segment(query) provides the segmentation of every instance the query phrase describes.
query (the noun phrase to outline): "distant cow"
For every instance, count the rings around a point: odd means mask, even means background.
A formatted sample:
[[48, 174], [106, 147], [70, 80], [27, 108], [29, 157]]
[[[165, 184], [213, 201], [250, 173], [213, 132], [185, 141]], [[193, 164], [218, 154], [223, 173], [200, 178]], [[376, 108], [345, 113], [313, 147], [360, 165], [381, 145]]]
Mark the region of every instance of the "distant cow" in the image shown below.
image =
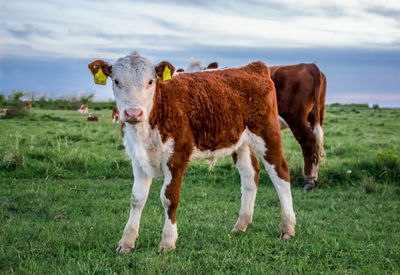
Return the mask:
[[30, 110], [32, 107], [32, 103], [29, 101], [28, 100], [25, 104], [27, 109]]
[[87, 121], [99, 121], [98, 117], [93, 114], [94, 113], [89, 113], [88, 116]]
[[86, 104], [85, 104], [81, 105], [81, 106], [78, 110], [78, 112], [82, 113], [80, 114], [86, 113], [87, 115], [88, 111], [88, 105]]
[[207, 69], [217, 69], [218, 67], [218, 62], [214, 62], [210, 63], [207, 67]]
[[112, 122], [115, 123], [119, 123], [119, 116], [120, 116], [118, 108], [115, 106], [114, 105], [112, 112]]
[[[202, 61], [201, 59], [197, 59], [191, 58], [193, 59], [190, 59], [188, 68], [187, 68], [186, 72], [198, 72], [210, 69], [217, 69], [218, 67], [218, 62], [214, 62], [210, 63], [207, 67], [202, 66]], [[182, 68], [179, 68], [176, 72], [180, 73], [186, 71]]]
[[284, 66], [270, 66], [271, 77], [274, 82], [277, 95], [278, 109], [282, 129], [289, 127], [297, 140], [301, 146], [304, 160], [304, 190], [314, 188], [318, 177], [318, 168], [324, 153], [323, 142], [323, 133], [322, 126], [324, 117], [326, 88], [326, 77], [315, 64], [303, 64]]
[[1, 108], [0, 113], [6, 113], [7, 111], [7, 109], [2, 109]]
[[170, 82], [162, 81], [169, 79], [169, 70], [172, 76], [175, 69], [169, 62], [164, 61], [155, 66], [150, 60], [135, 53], [119, 59], [113, 66], [99, 59], [87, 65], [94, 76], [100, 67], [112, 80], [117, 105], [121, 113], [121, 121], [125, 123], [124, 145], [133, 165], [134, 181], [131, 198], [131, 212], [117, 250], [123, 253], [133, 249], [138, 234], [141, 213], [147, 198], [152, 178], [164, 175], [164, 184], [161, 191], [161, 199], [165, 210], [166, 218], [159, 250], [174, 249], [178, 237], [177, 232], [176, 213], [180, 197], [180, 191], [183, 174], [189, 162], [194, 159], [206, 159], [232, 155], [241, 176], [242, 184], [242, 201], [239, 217], [233, 229], [234, 232], [244, 232], [252, 219], [258, 181], [259, 165], [253, 150], [262, 156], [263, 163], [278, 193], [282, 211], [282, 238], [290, 238], [295, 235], [295, 215], [293, 210], [288, 167], [282, 153], [281, 138], [276, 101], [276, 93], [266, 65], [261, 62], [255, 62], [243, 67], [230, 69], [178, 74]]

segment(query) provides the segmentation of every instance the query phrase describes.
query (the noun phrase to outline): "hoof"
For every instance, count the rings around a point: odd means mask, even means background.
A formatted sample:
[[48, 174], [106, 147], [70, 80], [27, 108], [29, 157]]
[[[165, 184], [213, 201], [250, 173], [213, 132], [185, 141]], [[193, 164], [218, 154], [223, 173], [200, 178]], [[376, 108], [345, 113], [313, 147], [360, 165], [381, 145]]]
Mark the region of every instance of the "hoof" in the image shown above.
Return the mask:
[[235, 226], [232, 230], [233, 233], [243, 233], [246, 231], [246, 227], [245, 229], [241, 229], [236, 227]]
[[295, 236], [292, 236], [286, 233], [282, 232], [280, 238], [283, 239], [290, 239], [294, 237]]
[[170, 250], [174, 250], [176, 248], [175, 245], [176, 244], [166, 243], [162, 243], [159, 245], [159, 249], [158, 252], [162, 252]]
[[134, 248], [134, 246], [125, 246], [121, 244], [119, 244], [116, 250], [120, 253], [123, 254], [127, 253], [133, 250]]

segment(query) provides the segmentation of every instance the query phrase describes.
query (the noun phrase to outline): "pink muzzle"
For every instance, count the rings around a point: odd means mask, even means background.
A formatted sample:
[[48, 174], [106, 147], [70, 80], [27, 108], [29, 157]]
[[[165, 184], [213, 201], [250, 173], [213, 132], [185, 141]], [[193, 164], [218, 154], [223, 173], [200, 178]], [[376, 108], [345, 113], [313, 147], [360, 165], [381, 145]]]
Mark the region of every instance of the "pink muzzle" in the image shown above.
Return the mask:
[[129, 109], [125, 109], [124, 112], [124, 122], [133, 123], [135, 123], [142, 122], [144, 119], [143, 111], [141, 109], [131, 108]]

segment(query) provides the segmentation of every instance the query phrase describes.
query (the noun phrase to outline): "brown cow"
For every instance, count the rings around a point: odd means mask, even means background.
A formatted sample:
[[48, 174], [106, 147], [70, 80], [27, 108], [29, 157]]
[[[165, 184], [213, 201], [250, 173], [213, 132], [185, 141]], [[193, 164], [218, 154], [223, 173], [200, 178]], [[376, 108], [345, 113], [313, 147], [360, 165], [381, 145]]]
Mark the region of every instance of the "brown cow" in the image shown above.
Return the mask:
[[118, 108], [115, 106], [114, 105], [112, 112], [112, 122], [114, 123], [116, 123], [114, 122], [119, 123], [120, 119], [119, 121], [119, 116], [120, 116]]
[[121, 114], [121, 121], [125, 122], [124, 133], [124, 143], [127, 153], [132, 160], [134, 181], [131, 198], [131, 212], [117, 250], [123, 253], [133, 250], [138, 233], [141, 213], [147, 198], [152, 178], [164, 175], [164, 184], [161, 191], [161, 198], [166, 217], [159, 250], [174, 249], [178, 237], [177, 232], [176, 213], [180, 197], [180, 190], [184, 171], [191, 159], [205, 159], [233, 155], [242, 180], [242, 201], [239, 217], [233, 229], [234, 232], [244, 232], [252, 219], [258, 181], [259, 166], [253, 150], [262, 156], [263, 163], [278, 193], [282, 210], [282, 238], [291, 238], [295, 233], [295, 216], [292, 205], [289, 170], [283, 155], [282, 150], [275, 91], [267, 66], [261, 62], [255, 62], [243, 67], [230, 69], [178, 74], [168, 82], [163, 81], [169, 70], [172, 76], [175, 69], [169, 62], [162, 62], [155, 66], [150, 60], [135, 53], [119, 59], [112, 66], [101, 60], [97, 60], [89, 64], [92, 74], [96, 74], [99, 67], [112, 79], [116, 102]]
[[0, 113], [6, 113], [7, 111], [7, 109], [2, 109], [1, 108]]
[[93, 114], [94, 113], [89, 113], [88, 116], [87, 121], [99, 121], [98, 117]]
[[318, 168], [324, 154], [323, 141], [323, 133], [322, 126], [324, 117], [326, 88], [326, 77], [315, 64], [303, 64], [284, 66], [270, 66], [271, 77], [274, 82], [277, 95], [278, 109], [282, 129], [289, 127], [302, 149], [304, 161], [304, 190], [312, 189], [315, 185], [318, 177]]
[[207, 69], [218, 69], [218, 62], [214, 62], [210, 63], [207, 67]]
[[30, 110], [32, 107], [32, 103], [29, 101], [28, 100], [25, 104], [27, 109]]

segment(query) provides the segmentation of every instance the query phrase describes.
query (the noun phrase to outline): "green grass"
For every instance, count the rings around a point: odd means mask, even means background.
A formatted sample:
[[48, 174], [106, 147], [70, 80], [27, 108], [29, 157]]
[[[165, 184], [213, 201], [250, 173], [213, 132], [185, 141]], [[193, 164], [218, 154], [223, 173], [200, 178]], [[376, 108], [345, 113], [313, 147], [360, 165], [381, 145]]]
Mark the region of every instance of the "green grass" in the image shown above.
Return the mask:
[[60, 273], [64, 274], [89, 273], [166, 273], [170, 274], [183, 273], [243, 273], [247, 274], [302, 273], [365, 273], [369, 274], [400, 273], [400, 165], [399, 161], [400, 143], [400, 110], [382, 109], [374, 110], [358, 106], [334, 106], [327, 109], [325, 131], [326, 162], [321, 168], [318, 188], [309, 192], [302, 191], [302, 159], [300, 149], [289, 131], [283, 133], [284, 150], [291, 169], [293, 201], [297, 218], [296, 237], [288, 241], [280, 240], [280, 209], [278, 197], [265, 171], [261, 172], [253, 223], [244, 234], [232, 234], [231, 230], [236, 220], [240, 206], [240, 178], [229, 157], [220, 160], [212, 172], [208, 172], [206, 164], [200, 161], [192, 162], [185, 173], [178, 213], [178, 229], [179, 237], [176, 251], [157, 253], [164, 221], [164, 212], [159, 197], [162, 179], [155, 179], [141, 220], [140, 234], [134, 252], [124, 255], [118, 254], [115, 249], [128, 216], [130, 194], [133, 180], [130, 162], [125, 154], [120, 135], [120, 126], [111, 124], [111, 110], [95, 111], [101, 122], [87, 122], [86, 117], [74, 111], [33, 110], [31, 117], [16, 119], [0, 119], [0, 273]]

